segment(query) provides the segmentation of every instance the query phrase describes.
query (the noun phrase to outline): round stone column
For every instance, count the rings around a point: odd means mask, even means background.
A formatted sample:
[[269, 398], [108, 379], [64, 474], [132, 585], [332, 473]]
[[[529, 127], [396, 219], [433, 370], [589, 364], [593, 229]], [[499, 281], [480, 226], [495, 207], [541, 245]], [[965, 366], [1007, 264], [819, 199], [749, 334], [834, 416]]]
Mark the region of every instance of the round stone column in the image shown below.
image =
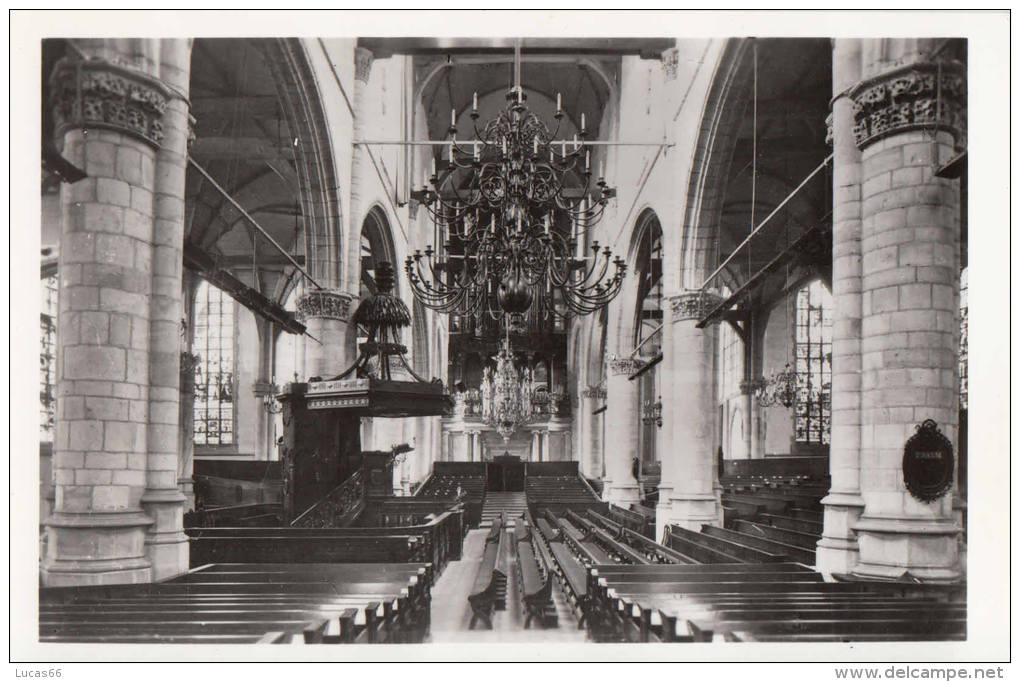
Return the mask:
[[861, 398], [861, 282], [862, 272], [861, 233], [861, 154], [854, 140], [853, 100], [847, 96], [848, 89], [859, 81], [861, 73], [860, 39], [836, 39], [833, 48], [833, 94], [831, 128], [833, 151], [833, 244], [832, 291], [833, 295], [831, 421], [829, 457], [830, 491], [822, 501], [824, 508], [823, 535], [816, 548], [816, 567], [824, 573], [848, 572], [857, 560], [858, 548], [856, 533], [853, 529], [865, 505], [860, 490]]
[[149, 326], [149, 375], [146, 490], [141, 500], [143, 507], [154, 522], [146, 536], [146, 553], [152, 565], [152, 580], [163, 580], [188, 571], [188, 540], [183, 531], [183, 511], [187, 499], [178, 484], [179, 460], [182, 454], [179, 449], [181, 321], [183, 317], [182, 286], [185, 203], [184, 199], [189, 115], [186, 101], [189, 85], [191, 40], [160, 40], [160, 77], [175, 94], [167, 103], [162, 122], [163, 140], [156, 157], [154, 192], [145, 196], [144, 208], [148, 208], [153, 216], [152, 293]]
[[[348, 228], [346, 271], [344, 279], [350, 291], [359, 291], [361, 268], [360, 238], [366, 205], [363, 186], [370, 176], [370, 162], [363, 144], [353, 145], [351, 161], [349, 223]], [[354, 47], [355, 76], [352, 101], [353, 111], [353, 128], [352, 133], [354, 140], [361, 140], [367, 127], [368, 104], [365, 92], [370, 77], [374, 56], [370, 50], [360, 47]]]
[[[856, 525], [860, 557], [852, 573], [870, 577], [896, 577], [906, 572], [925, 580], [957, 580], [960, 576], [957, 541], [960, 530], [953, 518], [951, 489], [932, 501], [922, 501], [907, 491], [902, 468], [905, 443], [922, 421], [932, 419], [956, 449], [958, 413], [959, 188], [956, 181], [934, 177], [936, 168], [954, 156], [956, 143], [964, 132], [965, 73], [959, 63], [915, 63], [888, 69], [888, 61], [864, 64], [865, 74], [879, 72], [853, 88], [855, 142], [861, 150], [862, 210], [862, 341], [860, 483], [865, 509]], [[863, 41], [878, 61], [893, 47], [884, 41]]]
[[[55, 502], [53, 515], [47, 520], [47, 553], [42, 562], [42, 580], [45, 585], [109, 584], [151, 581], [152, 570], [145, 546], [146, 530], [153, 522], [140, 505], [147, 486], [149, 400], [150, 304], [153, 282], [153, 198], [157, 152], [164, 138], [164, 115], [174, 94], [150, 72], [154, 65], [131, 52], [118, 56], [116, 64], [101, 58], [57, 63], [49, 85], [56, 133], [64, 157], [87, 173], [87, 178], [61, 187], [60, 299], [57, 375], [58, 409], [54, 447]], [[91, 41], [83, 48], [110, 57], [113, 41]], [[124, 65], [139, 63], [146, 72]], [[176, 457], [172, 484], [176, 487]]]
[[660, 539], [666, 525], [675, 524], [697, 531], [704, 524], [721, 525], [721, 508], [717, 489], [714, 451], [716, 420], [714, 385], [716, 332], [714, 325], [700, 330], [695, 326], [699, 319], [721, 301], [717, 296], [696, 291], [691, 291], [668, 297], [671, 321], [664, 327], [662, 375], [663, 428], [668, 444], [661, 458], [660, 500], [656, 510], [656, 534]]
[[629, 376], [639, 368], [639, 363], [631, 358], [612, 355], [607, 358], [607, 409], [604, 413], [606, 420], [604, 451], [605, 467], [603, 500], [627, 509], [631, 503], [639, 502], [638, 483], [632, 471], [632, 459], [638, 455], [637, 449], [639, 434], [639, 395], [637, 382], [629, 380]]

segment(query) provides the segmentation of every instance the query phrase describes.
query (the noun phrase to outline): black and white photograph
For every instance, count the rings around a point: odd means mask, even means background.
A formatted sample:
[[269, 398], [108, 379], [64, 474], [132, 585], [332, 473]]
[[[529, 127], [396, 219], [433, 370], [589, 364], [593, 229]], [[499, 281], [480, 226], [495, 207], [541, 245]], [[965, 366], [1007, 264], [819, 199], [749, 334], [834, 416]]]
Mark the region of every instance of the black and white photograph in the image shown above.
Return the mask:
[[652, 661], [1009, 661], [1009, 12], [858, 12], [67, 12], [12, 12], [11, 159], [11, 423], [12, 661]]

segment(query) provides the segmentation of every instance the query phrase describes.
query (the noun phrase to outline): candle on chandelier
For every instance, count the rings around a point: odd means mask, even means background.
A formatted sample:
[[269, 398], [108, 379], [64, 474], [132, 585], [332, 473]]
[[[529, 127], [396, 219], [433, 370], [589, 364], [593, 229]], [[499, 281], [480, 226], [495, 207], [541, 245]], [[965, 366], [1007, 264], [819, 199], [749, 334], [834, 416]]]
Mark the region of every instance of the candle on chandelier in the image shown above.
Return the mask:
[[584, 132], [586, 128], [586, 124], [585, 121], [586, 121], [584, 112], [581, 114], [580, 125], [581, 131]]
[[472, 108], [475, 112], [476, 111], [478, 110], [478, 97], [477, 92], [473, 92], [472, 104]]
[[454, 161], [454, 148], [452, 144], [451, 144], [449, 148], [449, 161], [452, 165]]
[[545, 233], [548, 234], [550, 230], [550, 218], [549, 214], [546, 214], [544, 224], [545, 229]]
[[517, 219], [517, 231], [520, 232], [522, 228], [522, 218], [520, 214], [518, 214]]
[[537, 156], [539, 149], [539, 143], [537, 135], [533, 138], [533, 153]]
[[561, 93], [557, 92], [556, 99], [556, 113], [560, 113], [562, 111], [561, 98]]
[[567, 152], [566, 151], [566, 142], [562, 142], [561, 145], [561, 156], [566, 157]]
[[432, 177], [436, 177], [436, 163], [435, 158], [432, 158], [431, 163], [431, 173]]
[[523, 89], [520, 85], [517, 88], [517, 99], [519, 104], [522, 103]]
[[504, 157], [507, 155], [507, 148], [506, 137], [502, 138], [502, 153]]
[[589, 171], [590, 169], [590, 151], [586, 150], [585, 157], [585, 171]]
[[478, 161], [480, 157], [478, 143], [474, 142], [472, 146], [473, 148], [473, 156], [475, 161]]
[[600, 178], [604, 178], [605, 176], [605, 172], [606, 162], [604, 158], [601, 162], [600, 167]]
[[494, 234], [496, 225], [495, 220], [495, 213], [491, 214], [490, 227], [491, 230]]
[[451, 127], [455, 127], [456, 125], [456, 112], [455, 108], [451, 108]]
[[576, 151], [579, 147], [578, 139], [578, 135], [575, 133], [573, 137], [573, 142], [574, 150]]

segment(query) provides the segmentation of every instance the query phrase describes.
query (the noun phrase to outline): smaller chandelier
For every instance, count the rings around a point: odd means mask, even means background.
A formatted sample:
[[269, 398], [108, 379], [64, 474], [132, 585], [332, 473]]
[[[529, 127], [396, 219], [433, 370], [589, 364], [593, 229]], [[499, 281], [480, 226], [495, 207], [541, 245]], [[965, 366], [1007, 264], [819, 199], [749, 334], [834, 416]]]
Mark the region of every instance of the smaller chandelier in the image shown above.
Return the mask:
[[796, 373], [787, 362], [782, 371], [773, 373], [769, 379], [760, 383], [755, 393], [755, 397], [760, 405], [766, 407], [778, 405], [789, 408], [793, 405], [796, 399], [797, 379]]
[[486, 424], [493, 426], [507, 444], [517, 428], [531, 421], [535, 413], [532, 399], [534, 392], [530, 371], [523, 369], [518, 370], [514, 365], [508, 342], [504, 342], [495, 358], [496, 362], [495, 370], [488, 366], [484, 371], [480, 391], [482, 406], [481, 415]]
[[654, 424], [661, 429], [662, 423], [662, 407], [661, 396], [657, 400], [653, 401], [649, 399], [644, 401], [643, 406], [642, 422], [647, 425]]

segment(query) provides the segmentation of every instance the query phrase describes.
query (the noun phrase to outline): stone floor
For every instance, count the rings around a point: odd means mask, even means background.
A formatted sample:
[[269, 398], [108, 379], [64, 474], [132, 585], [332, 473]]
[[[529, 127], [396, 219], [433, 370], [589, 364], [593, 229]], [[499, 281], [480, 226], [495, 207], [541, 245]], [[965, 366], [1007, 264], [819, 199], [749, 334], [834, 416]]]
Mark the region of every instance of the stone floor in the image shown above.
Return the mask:
[[483, 644], [506, 643], [585, 643], [585, 630], [577, 630], [577, 619], [554, 583], [552, 593], [558, 616], [558, 625], [554, 628], [544, 629], [534, 624], [527, 631], [523, 627], [524, 617], [515, 571], [511, 570], [508, 582], [506, 610], [494, 612], [492, 631], [477, 623], [474, 630], [467, 629], [472, 615], [467, 598], [473, 584], [483, 551], [486, 530], [470, 530], [465, 540], [462, 559], [449, 564], [432, 590], [431, 634], [428, 641], [436, 643], [476, 643]]

